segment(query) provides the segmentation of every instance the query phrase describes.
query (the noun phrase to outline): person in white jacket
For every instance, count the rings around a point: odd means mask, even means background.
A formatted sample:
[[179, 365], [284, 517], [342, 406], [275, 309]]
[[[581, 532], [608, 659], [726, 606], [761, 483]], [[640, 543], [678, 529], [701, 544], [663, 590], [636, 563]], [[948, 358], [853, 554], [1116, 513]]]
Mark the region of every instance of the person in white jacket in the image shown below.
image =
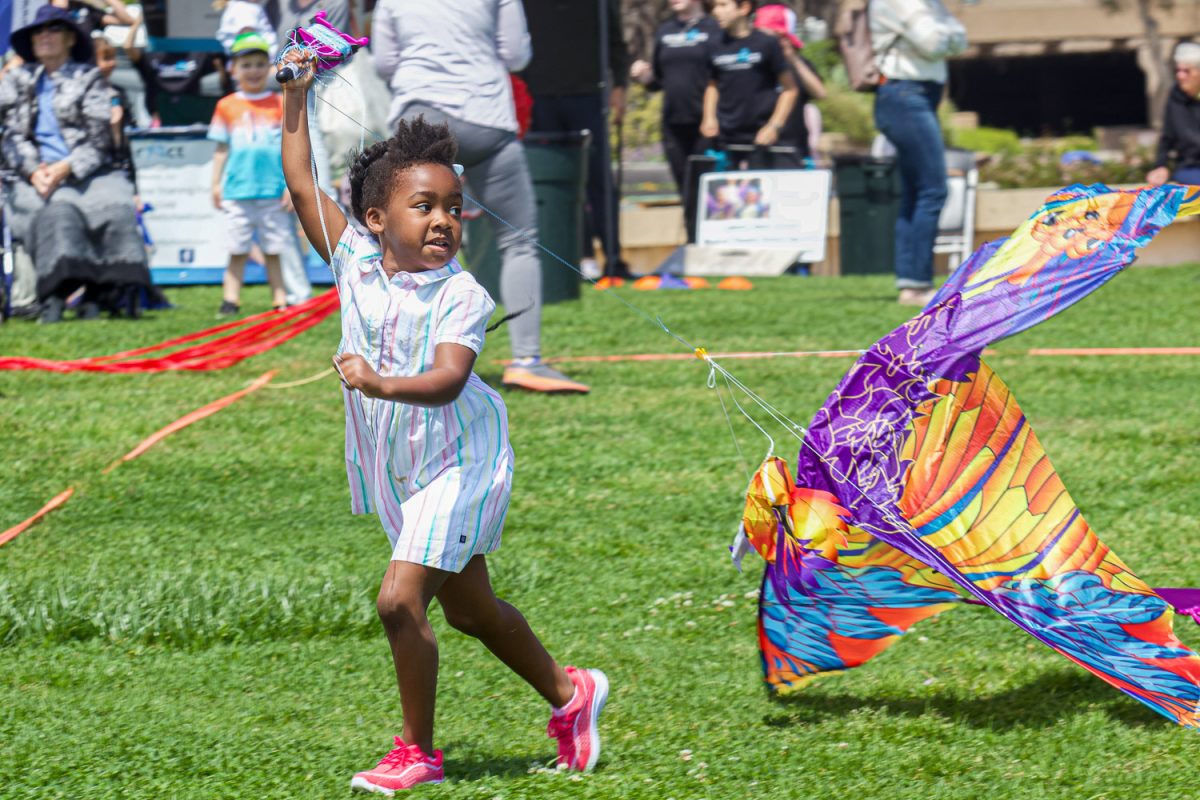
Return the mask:
[[874, 110], [876, 127], [893, 143], [901, 178], [901, 203], [895, 231], [895, 271], [900, 303], [924, 306], [933, 295], [933, 251], [939, 216], [947, 194], [943, 138], [936, 114], [947, 76], [946, 58], [962, 52], [967, 44], [965, 29], [939, 0], [870, 0], [869, 13], [873, 47], [884, 80], [877, 93]]
[[429, 122], [447, 123], [458, 144], [458, 159], [465, 168], [466, 190], [505, 222], [487, 216], [501, 255], [500, 293], [509, 321], [513, 360], [501, 378], [504, 386], [549, 393], [586, 393], [589, 387], [562, 374], [541, 359], [540, 325], [542, 298], [541, 261], [538, 252], [537, 206], [532, 183], [518, 131], [509, 72], [525, 68], [533, 54], [521, 0], [456, 0], [451, 11], [428, 0], [380, 0], [374, 11], [371, 46], [377, 71], [389, 84], [393, 95], [388, 125], [422, 116]]

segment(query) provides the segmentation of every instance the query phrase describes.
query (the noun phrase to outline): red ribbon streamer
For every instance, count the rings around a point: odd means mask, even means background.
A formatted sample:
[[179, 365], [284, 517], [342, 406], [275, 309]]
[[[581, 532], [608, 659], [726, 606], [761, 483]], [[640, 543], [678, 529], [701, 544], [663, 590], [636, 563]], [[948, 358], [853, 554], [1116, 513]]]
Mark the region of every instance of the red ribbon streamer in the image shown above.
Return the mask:
[[52, 511], [64, 504], [72, 495], [75, 491], [74, 487], [70, 487], [51, 500], [37, 512], [26, 520], [0, 534], [0, 546], [13, 539]]
[[111, 373], [154, 372], [177, 370], [210, 370], [223, 369], [279, 345], [321, 322], [338, 308], [337, 290], [332, 289], [305, 302], [282, 311], [270, 311], [183, 336], [154, 345], [110, 355], [63, 361], [15, 356], [0, 358], [0, 370], [43, 370], [63, 373], [80, 371]]
[[[103, 470], [101, 474], [107, 474], [121, 464], [135, 459], [166, 437], [190, 425], [219, 411], [269, 383], [277, 373], [272, 369], [256, 379], [245, 388], [207, 404], [191, 412], [162, 428], [141, 442], [137, 446]], [[37, 512], [26, 520], [0, 534], [0, 546], [6, 544], [51, 512], [64, 504], [75, 491], [75, 487], [69, 487], [50, 501]]]

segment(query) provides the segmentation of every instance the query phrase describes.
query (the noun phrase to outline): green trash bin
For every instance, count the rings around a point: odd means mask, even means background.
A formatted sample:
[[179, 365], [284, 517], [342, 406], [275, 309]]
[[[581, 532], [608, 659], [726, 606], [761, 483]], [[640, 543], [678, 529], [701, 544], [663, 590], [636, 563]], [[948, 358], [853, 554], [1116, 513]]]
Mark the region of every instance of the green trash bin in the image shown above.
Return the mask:
[[834, 166], [839, 207], [840, 232], [839, 243], [841, 274], [888, 274], [894, 272], [895, 227], [900, 201], [900, 174], [893, 157], [840, 156], [835, 158]]
[[[547, 133], [529, 132], [523, 140], [538, 210], [537, 219], [540, 245], [576, 267], [582, 258], [582, 232], [589, 136], [588, 132]], [[499, 302], [501, 258], [486, 211], [482, 216], [465, 224], [464, 254], [467, 267], [490, 294]], [[580, 298], [580, 275], [543, 250], [539, 249], [542, 267], [543, 304], [550, 304]], [[465, 192], [473, 194], [469, 181]], [[492, 221], [502, 228], [505, 222]]]

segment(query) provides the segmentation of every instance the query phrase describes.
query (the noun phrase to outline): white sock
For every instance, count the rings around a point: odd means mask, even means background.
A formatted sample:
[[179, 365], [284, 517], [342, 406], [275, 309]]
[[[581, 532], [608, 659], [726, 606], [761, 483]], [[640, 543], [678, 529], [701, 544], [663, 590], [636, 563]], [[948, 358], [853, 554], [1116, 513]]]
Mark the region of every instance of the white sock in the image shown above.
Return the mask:
[[565, 713], [567, 708], [571, 706], [577, 697], [579, 690], [577, 686], [576, 686], [571, 698], [563, 707], [552, 707], [552, 716], [561, 716]]
[[512, 365], [516, 367], [525, 367], [534, 366], [540, 363], [540, 356], [531, 356], [527, 357], [513, 358]]

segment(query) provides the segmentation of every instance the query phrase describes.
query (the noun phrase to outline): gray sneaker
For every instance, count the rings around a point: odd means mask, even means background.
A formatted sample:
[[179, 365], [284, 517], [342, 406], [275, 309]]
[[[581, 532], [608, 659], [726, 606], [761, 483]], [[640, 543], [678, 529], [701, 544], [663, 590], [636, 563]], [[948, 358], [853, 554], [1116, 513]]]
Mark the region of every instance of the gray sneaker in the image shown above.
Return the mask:
[[571, 379], [542, 362], [526, 365], [511, 365], [505, 369], [501, 383], [506, 387], [546, 393], [589, 393], [589, 387]]

